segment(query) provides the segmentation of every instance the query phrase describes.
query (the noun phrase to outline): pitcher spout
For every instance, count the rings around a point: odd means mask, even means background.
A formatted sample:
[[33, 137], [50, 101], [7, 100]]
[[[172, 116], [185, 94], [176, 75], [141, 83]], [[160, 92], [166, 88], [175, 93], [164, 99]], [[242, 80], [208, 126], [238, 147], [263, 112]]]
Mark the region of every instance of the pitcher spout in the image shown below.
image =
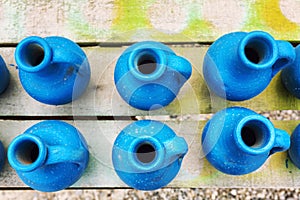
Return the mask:
[[164, 145], [166, 150], [166, 160], [169, 162], [166, 162], [167, 165], [172, 163], [177, 160], [179, 161], [177, 162], [181, 162], [182, 158], [185, 156], [188, 151], [188, 146], [184, 138], [176, 136], [170, 140], [166, 141]]
[[168, 62], [168, 67], [169, 67], [174, 70], [178, 72], [178, 76], [179, 84], [182, 85], [190, 78], [192, 71], [192, 67], [189, 61], [186, 59], [182, 57], [175, 55], [173, 55], [169, 57]]

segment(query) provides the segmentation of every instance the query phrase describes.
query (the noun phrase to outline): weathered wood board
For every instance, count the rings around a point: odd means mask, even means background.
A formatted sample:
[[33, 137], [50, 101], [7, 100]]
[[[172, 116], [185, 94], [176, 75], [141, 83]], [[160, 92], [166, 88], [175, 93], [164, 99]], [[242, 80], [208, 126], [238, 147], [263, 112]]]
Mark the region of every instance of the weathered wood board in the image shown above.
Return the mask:
[[[12, 139], [38, 121], [33, 119], [69, 119], [74, 116], [75, 121], [66, 121], [73, 124], [83, 133], [89, 144], [91, 156], [89, 166], [83, 177], [72, 187], [83, 188], [126, 187], [114, 172], [111, 162], [111, 150], [113, 142], [120, 130], [133, 121], [119, 121], [129, 116], [140, 116], [137, 118], [147, 118], [174, 115], [184, 116], [182, 121], [169, 120], [165, 122], [179, 135], [184, 137], [189, 145], [189, 151], [183, 162], [183, 165], [177, 177], [167, 187], [300, 187], [300, 170], [296, 169], [287, 156], [287, 152], [274, 154], [258, 171], [244, 176], [229, 176], [215, 170], [200, 153], [200, 141], [202, 129], [206, 121], [194, 117], [190, 118], [188, 116], [210, 114], [228, 106], [243, 106], [257, 111], [292, 110], [300, 110], [300, 101], [287, 92], [281, 83], [279, 73], [272, 81], [266, 90], [251, 100], [240, 102], [229, 102], [215, 96], [209, 92], [201, 74], [203, 58], [211, 42], [224, 34], [235, 31], [244, 31], [261, 30], [269, 32], [277, 39], [292, 41], [296, 44], [300, 42], [300, 2], [292, 0], [170, 0], [103, 0], [99, 1], [69, 0], [54, 1], [44, 0], [0, 0], [0, 54], [8, 64], [11, 75], [11, 82], [6, 92], [0, 96], [0, 139], [7, 148]], [[31, 35], [46, 36], [56, 35], [66, 37], [82, 45], [90, 61], [92, 72], [92, 78], [86, 93], [78, 100], [62, 106], [51, 106], [40, 103], [31, 98], [23, 89], [18, 79], [18, 72], [14, 59], [15, 45], [24, 38]], [[176, 53], [187, 58], [193, 64], [193, 75], [181, 90], [176, 100], [163, 109], [152, 111], [140, 111], [129, 106], [121, 98], [114, 87], [113, 73], [116, 60], [125, 48], [126, 44], [144, 40], [155, 40], [172, 44], [180, 44], [170, 46]], [[29, 188], [24, 185], [6, 161], [4, 169], [0, 174], [0, 188]], [[274, 125], [291, 133], [300, 121], [274, 121]], [[110, 121], [96, 119], [116, 119]]]
[[[300, 100], [292, 96], [283, 86], [280, 80], [280, 76], [276, 76], [266, 90], [256, 97], [250, 100], [241, 102], [229, 102], [215, 96], [208, 91], [205, 82], [201, 73], [202, 69], [203, 58], [207, 50], [208, 46], [199, 46], [185, 47], [171, 46], [177, 54], [185, 57], [192, 63], [193, 67], [192, 76], [180, 91], [177, 99], [168, 106], [160, 110], [148, 111], [143, 111], [130, 107], [120, 96], [116, 90], [113, 78], [113, 74], [116, 60], [126, 47], [85, 47], [83, 48], [88, 56], [89, 61], [91, 65], [92, 77], [88, 88], [84, 95], [78, 100], [72, 103], [61, 106], [51, 106], [40, 103], [31, 98], [24, 90], [21, 85], [18, 78], [18, 69], [14, 66], [9, 66], [11, 77], [11, 81], [9, 87], [5, 93], [0, 96], [0, 105], [1, 109], [0, 116], [115, 116], [160, 115], [181, 115], [210, 113], [215, 112], [223, 108], [236, 105], [250, 108], [257, 111], [284, 110], [296, 110], [300, 109]], [[8, 65], [15, 65], [14, 56], [14, 48], [0, 48], [0, 53], [4, 58]]]
[[53, 1], [45, 0], [35, 0], [31, 1], [27, 0], [20, 1], [16, 0], [0, 0], [0, 43], [17, 43], [26, 36], [35, 35], [45, 36], [54, 35], [60, 35], [82, 43], [106, 42], [110, 43], [119, 42], [131, 42], [139, 40], [146, 36], [150, 35], [156, 40], [168, 42], [204, 42], [213, 41], [220, 36], [226, 33], [234, 31], [242, 31], [263, 30], [271, 33], [275, 38], [293, 41], [299, 41], [300, 29], [300, 2], [293, 0], [216, 0], [212, 1], [208, 0], [121, 0], [117, 0], [113, 1], [109, 0], [93, 1], [75, 0], [57, 0]]
[[[166, 123], [180, 136], [184, 137], [189, 145], [189, 149], [188, 153], [184, 159], [180, 172], [177, 176], [167, 187], [264, 187], [300, 187], [300, 170], [293, 165], [287, 157], [287, 152], [272, 155], [265, 164], [255, 172], [248, 175], [240, 176], [234, 176], [226, 175], [218, 171], [211, 166], [200, 152], [201, 148], [200, 142], [201, 134], [205, 121], [185, 121], [181, 122], [169, 121]], [[108, 187], [127, 187], [118, 177], [113, 170], [111, 158], [111, 152], [113, 143], [119, 132], [133, 121], [88, 121], [76, 120], [74, 121], [65, 121], [74, 125], [79, 129], [86, 139], [90, 149], [90, 161], [87, 169], [82, 178], [71, 187], [95, 188]], [[4, 144], [6, 149], [12, 139], [23, 132], [28, 128], [39, 121], [20, 121], [0, 120], [0, 137]], [[4, 168], [0, 175], [0, 188], [27, 188], [17, 176], [13, 169], [9, 165], [7, 161]], [[290, 133], [300, 121], [274, 121], [275, 126], [284, 129]]]

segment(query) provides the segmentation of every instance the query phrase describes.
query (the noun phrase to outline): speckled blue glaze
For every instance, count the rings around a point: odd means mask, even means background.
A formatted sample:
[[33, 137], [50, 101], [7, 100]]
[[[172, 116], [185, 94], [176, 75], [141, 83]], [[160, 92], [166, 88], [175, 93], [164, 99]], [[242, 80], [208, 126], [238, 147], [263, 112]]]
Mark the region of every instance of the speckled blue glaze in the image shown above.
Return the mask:
[[[183, 138], [179, 137], [166, 125], [158, 121], [146, 120], [140, 120], [129, 125], [120, 132], [114, 143], [112, 154], [113, 165], [118, 176], [129, 186], [140, 190], [154, 190], [162, 187], [168, 184], [177, 174], [180, 168], [184, 156], [187, 152], [188, 148], [187, 144]], [[140, 151], [139, 149], [147, 148], [147, 145], [153, 147], [152, 151]], [[149, 155], [151, 159], [146, 160]]]
[[5, 91], [9, 84], [10, 79], [10, 75], [5, 63], [2, 57], [0, 55], [0, 94], [1, 94]]
[[295, 49], [296, 54], [296, 58], [295, 61], [282, 70], [281, 77], [282, 82], [286, 89], [292, 94], [299, 99], [300, 99], [300, 45], [298, 45]]
[[290, 158], [294, 164], [294, 165], [300, 169], [300, 125], [298, 125], [293, 132], [291, 136], [291, 145], [288, 153]]
[[190, 63], [186, 59], [176, 55], [171, 49], [162, 43], [151, 41], [144, 42], [140, 42], [133, 45], [126, 49], [119, 58], [115, 67], [114, 76], [115, 85], [120, 95], [127, 103], [136, 108], [144, 110], [152, 110], [161, 108], [171, 103], [174, 99], [183, 85], [189, 78], [191, 76], [192, 68]]
[[4, 165], [6, 158], [6, 154], [5, 149], [1, 141], [0, 142], [0, 171], [1, 171]]
[[266, 118], [248, 109], [240, 107], [232, 107], [230, 108], [224, 109], [218, 112], [208, 121], [203, 130], [202, 139], [202, 148], [207, 159], [215, 168], [224, 173], [234, 175], [240, 175], [247, 174], [256, 170], [261, 166], [262, 166], [269, 156], [276, 152], [284, 151], [288, 149], [290, 145], [290, 136], [284, 131], [279, 129], [275, 129], [272, 123]]
[[234, 101], [240, 101], [249, 99], [261, 93], [268, 85], [275, 74], [290, 63], [294, 61], [295, 57], [295, 53], [294, 49], [290, 43], [283, 41], [275, 40], [272, 36], [265, 32], [259, 31], [254, 31], [249, 33], [241, 32], [235, 32], [224, 35], [215, 41], [209, 48], [204, 58], [203, 69], [204, 78], [210, 90], [217, 95], [223, 98]]
[[87, 166], [89, 158], [88, 146], [82, 135], [76, 128], [71, 125], [61, 121], [51, 120], [47, 120], [36, 124], [28, 129], [22, 134], [16, 137], [9, 146], [7, 154], [9, 163], [15, 170], [24, 183], [36, 190], [47, 192], [52, 192], [61, 190], [70, 186], [80, 178]]
[[53, 105], [59, 105], [68, 103], [82, 95], [87, 87], [90, 79], [90, 67], [86, 56], [82, 49], [77, 44], [66, 38], [56, 36], [43, 38], [35, 36], [31, 36], [21, 41], [16, 48], [15, 55], [15, 59], [19, 69], [19, 76], [22, 86], [31, 97], [43, 103]]

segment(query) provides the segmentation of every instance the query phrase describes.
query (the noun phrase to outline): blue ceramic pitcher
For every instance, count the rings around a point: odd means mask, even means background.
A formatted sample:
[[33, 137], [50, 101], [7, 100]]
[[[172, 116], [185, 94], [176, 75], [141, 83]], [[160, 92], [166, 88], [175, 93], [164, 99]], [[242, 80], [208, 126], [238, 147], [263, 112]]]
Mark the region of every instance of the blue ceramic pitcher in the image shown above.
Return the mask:
[[269, 156], [276, 152], [288, 150], [290, 143], [290, 139], [288, 134], [282, 130], [274, 128], [273, 124], [266, 118], [248, 109], [240, 107], [233, 107], [224, 109], [218, 112], [208, 121], [203, 130], [202, 139], [202, 148], [207, 159], [215, 168], [224, 173], [234, 175], [240, 175], [247, 174], [256, 170], [261, 166], [262, 166]]
[[274, 75], [289, 64], [293, 62], [295, 58], [295, 53], [294, 49], [290, 43], [285, 41], [275, 40], [272, 36], [265, 32], [259, 31], [249, 32], [251, 33], [239, 32], [230, 33], [223, 36], [214, 42], [209, 48], [205, 56], [203, 66], [203, 72], [205, 80], [210, 90], [217, 95], [223, 98], [234, 101], [240, 101], [249, 99], [259, 94], [267, 87]]
[[8, 148], [8, 160], [10, 164], [15, 170], [24, 183], [36, 190], [47, 192], [52, 192], [61, 190], [70, 186], [80, 178], [87, 166], [89, 158], [88, 145], [79, 131], [71, 125], [61, 121], [50, 120], [38, 123], [28, 129], [22, 134], [16, 137], [11, 143]]
[[300, 169], [300, 125], [298, 125], [293, 132], [290, 139], [291, 139], [291, 145], [288, 153], [290, 158], [294, 164], [294, 165]]
[[127, 103], [136, 108], [144, 110], [152, 110], [161, 108], [171, 103], [174, 99], [185, 82], [188, 80], [191, 75], [192, 70], [191, 65], [186, 59], [176, 55], [171, 49], [162, 43], [151, 41], [147, 41], [145, 42], [140, 42], [133, 45], [126, 49], [119, 58], [116, 65], [114, 73], [114, 80], [118, 91], [121, 96]]
[[5, 163], [6, 158], [6, 154], [5, 149], [2, 142], [0, 140], [0, 171], [1, 171]]
[[83, 94], [88, 85], [90, 78], [90, 67], [86, 56], [82, 49], [77, 44], [66, 38], [56, 36], [43, 38], [35, 36], [31, 36], [21, 41], [16, 48], [15, 57], [19, 70], [19, 76], [22, 86], [30, 96], [39, 101], [46, 104], [57, 105], [65, 104], [77, 99]]
[[140, 120], [129, 125], [121, 131], [114, 143], [112, 154], [113, 165], [118, 176], [129, 186], [140, 190], [154, 190], [162, 187], [168, 184], [177, 174], [180, 168], [184, 156], [187, 152], [188, 148], [187, 144], [183, 138], [179, 137], [166, 125], [158, 121], [146, 120]]
[[282, 82], [286, 89], [292, 94], [299, 99], [300, 99], [300, 45], [298, 45], [295, 49], [296, 54], [296, 58], [295, 61], [282, 70], [281, 77]]
[[0, 57], [0, 76], [1, 74], [0, 79], [0, 94], [2, 94], [8, 86], [9, 84], [10, 79], [10, 75], [5, 63], [1, 56]]

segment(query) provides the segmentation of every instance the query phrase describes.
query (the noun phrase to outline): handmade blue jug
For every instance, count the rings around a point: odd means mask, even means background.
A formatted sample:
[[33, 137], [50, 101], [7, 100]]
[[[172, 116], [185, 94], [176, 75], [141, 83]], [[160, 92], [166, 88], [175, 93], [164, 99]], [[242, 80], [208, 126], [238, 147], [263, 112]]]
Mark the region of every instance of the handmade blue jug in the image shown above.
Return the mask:
[[188, 80], [191, 75], [192, 69], [191, 65], [185, 58], [178, 56], [168, 47], [162, 43], [151, 41], [144, 42], [140, 42], [133, 45], [126, 49], [119, 58], [115, 67], [114, 76], [115, 85], [120, 95], [127, 103], [136, 108], [143, 110], [152, 110], [161, 108], [171, 103], [175, 98], [183, 84]]
[[16, 171], [22, 181], [33, 189], [45, 192], [52, 192], [61, 190], [70, 186], [80, 178], [87, 166], [89, 158], [88, 146], [82, 135], [76, 128], [71, 125], [61, 121], [51, 120], [38, 123], [28, 129], [22, 134], [16, 137], [9, 146], [7, 154], [9, 163]]
[[285, 68], [282, 70], [281, 77], [282, 82], [286, 89], [292, 94], [299, 99], [300, 99], [300, 45], [298, 45], [295, 49], [296, 54], [296, 58], [294, 62], [290, 64]]
[[158, 121], [146, 120], [140, 120], [129, 125], [120, 132], [114, 143], [112, 153], [113, 166], [119, 177], [129, 186], [141, 190], [154, 190], [162, 187], [168, 184], [177, 174], [180, 168], [184, 156], [187, 152], [188, 148], [187, 144], [183, 138], [179, 137], [166, 125]]
[[6, 154], [5, 149], [2, 142], [0, 140], [0, 171], [1, 171], [4, 165], [6, 158]]
[[293, 132], [290, 139], [291, 139], [291, 143], [290, 148], [288, 152], [289, 156], [291, 160], [294, 164], [294, 165], [300, 169], [300, 125], [298, 125]]
[[10, 79], [10, 75], [5, 63], [1, 56], [0, 57], [0, 76], [1, 74], [0, 81], [0, 94], [2, 94], [8, 86], [9, 84]]
[[282, 130], [274, 128], [273, 124], [266, 118], [248, 109], [240, 107], [232, 107], [230, 108], [224, 109], [218, 112], [208, 121], [203, 130], [202, 139], [202, 149], [207, 159], [215, 168], [224, 173], [234, 175], [240, 175], [247, 174], [256, 170], [263, 165], [270, 155], [276, 152], [288, 150], [290, 143], [290, 139], [288, 134]]
[[241, 32], [236, 32], [227, 34], [216, 40], [209, 48], [205, 56], [203, 66], [203, 72], [204, 78], [210, 90], [215, 94], [223, 98], [233, 101], [238, 101], [247, 100], [259, 94], [267, 87], [274, 75], [289, 64], [293, 62], [295, 58], [295, 53], [294, 49], [290, 43], [285, 41], [275, 40], [272, 36], [265, 32], [259, 31], [254, 31], [249, 33]]
[[90, 78], [90, 67], [86, 56], [82, 49], [77, 44], [66, 38], [56, 36], [43, 38], [35, 36], [24, 38], [17, 46], [15, 52], [15, 59], [19, 69], [19, 76], [22, 86], [31, 97], [43, 103], [53, 105], [59, 105], [68, 103], [79, 98], [84, 92], [88, 85]]

